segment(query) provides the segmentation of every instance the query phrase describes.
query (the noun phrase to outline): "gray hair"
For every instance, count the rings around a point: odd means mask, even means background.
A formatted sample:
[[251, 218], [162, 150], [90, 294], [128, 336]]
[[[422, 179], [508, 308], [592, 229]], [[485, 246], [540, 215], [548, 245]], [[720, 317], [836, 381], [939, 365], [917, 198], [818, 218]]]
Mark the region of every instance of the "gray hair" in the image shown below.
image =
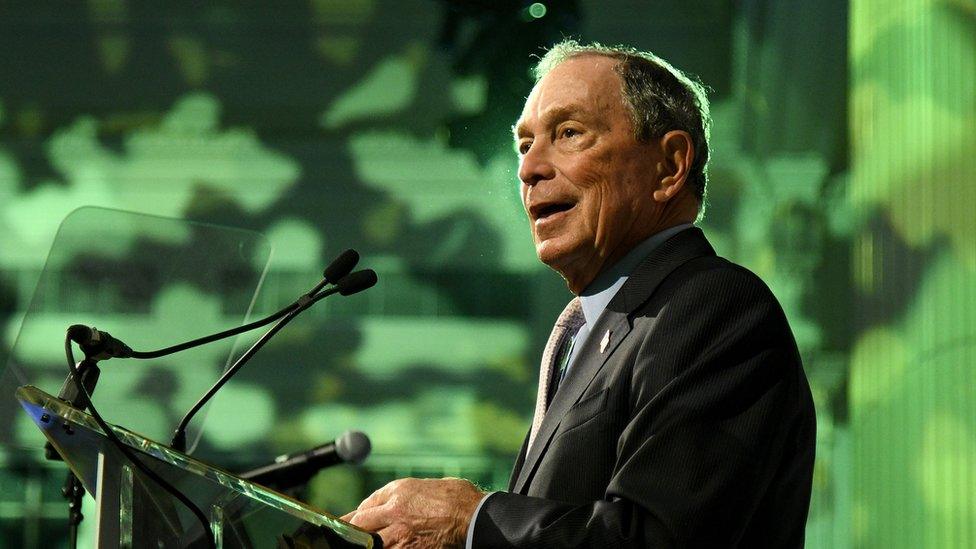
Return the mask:
[[692, 166], [687, 180], [699, 202], [699, 218], [704, 211], [707, 182], [708, 143], [711, 123], [706, 89], [698, 80], [687, 75], [656, 55], [625, 46], [605, 46], [598, 43], [583, 45], [574, 40], [565, 40], [556, 44], [543, 55], [534, 69], [536, 84], [556, 66], [569, 59], [585, 55], [597, 55], [611, 58], [620, 61], [614, 68], [622, 80], [622, 94], [633, 119], [635, 138], [640, 142], [646, 142], [655, 137], [660, 137], [672, 130], [685, 130], [691, 137], [695, 152]]

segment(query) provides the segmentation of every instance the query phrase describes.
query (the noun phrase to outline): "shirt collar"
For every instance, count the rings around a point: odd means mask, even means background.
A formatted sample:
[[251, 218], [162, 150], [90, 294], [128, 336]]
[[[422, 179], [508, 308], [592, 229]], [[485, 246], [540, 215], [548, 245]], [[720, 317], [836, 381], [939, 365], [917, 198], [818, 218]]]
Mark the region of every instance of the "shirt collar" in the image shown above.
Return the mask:
[[656, 247], [683, 230], [693, 227], [693, 223], [685, 223], [668, 228], [651, 236], [636, 246], [614, 265], [601, 273], [580, 294], [581, 305], [586, 324], [590, 326], [594, 325], [615, 295], [641, 261], [651, 253]]

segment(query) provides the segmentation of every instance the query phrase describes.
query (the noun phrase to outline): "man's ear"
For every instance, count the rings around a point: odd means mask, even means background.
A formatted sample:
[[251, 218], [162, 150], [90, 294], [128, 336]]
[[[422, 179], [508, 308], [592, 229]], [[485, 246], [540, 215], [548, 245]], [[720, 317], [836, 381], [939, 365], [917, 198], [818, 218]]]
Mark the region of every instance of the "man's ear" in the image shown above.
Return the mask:
[[682, 189], [689, 174], [694, 160], [694, 147], [691, 137], [687, 132], [680, 130], [672, 130], [660, 138], [659, 145], [662, 156], [659, 166], [659, 183], [653, 193], [654, 200], [662, 203], [670, 200]]

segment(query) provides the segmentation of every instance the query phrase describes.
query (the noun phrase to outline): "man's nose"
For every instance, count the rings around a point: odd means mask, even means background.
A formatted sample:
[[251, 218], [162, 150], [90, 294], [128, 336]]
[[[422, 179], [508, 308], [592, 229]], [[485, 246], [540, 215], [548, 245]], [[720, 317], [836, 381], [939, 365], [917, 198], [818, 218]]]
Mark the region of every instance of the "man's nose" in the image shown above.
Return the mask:
[[551, 153], [547, 149], [544, 144], [536, 142], [531, 145], [526, 153], [521, 157], [518, 175], [520, 180], [526, 185], [532, 186], [543, 180], [552, 179], [555, 175], [555, 170], [549, 157]]

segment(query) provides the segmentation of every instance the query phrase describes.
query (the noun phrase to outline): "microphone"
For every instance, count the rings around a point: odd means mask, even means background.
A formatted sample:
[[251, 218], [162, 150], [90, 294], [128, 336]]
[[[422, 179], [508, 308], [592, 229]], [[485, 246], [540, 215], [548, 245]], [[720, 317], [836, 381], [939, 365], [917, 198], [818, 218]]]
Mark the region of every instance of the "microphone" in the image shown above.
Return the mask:
[[260, 484], [273, 487], [279, 490], [284, 490], [307, 483], [310, 478], [321, 469], [342, 463], [361, 464], [367, 457], [371, 450], [370, 439], [361, 431], [347, 431], [335, 440], [303, 452], [282, 455], [276, 458], [273, 463], [254, 469], [239, 475], [243, 479]]
[[335, 258], [332, 263], [325, 268], [323, 272], [323, 277], [328, 284], [334, 284], [351, 272], [358, 262], [360, 257], [358, 253], [352, 249], [348, 249]]
[[[135, 351], [123, 342], [96, 328], [77, 324], [69, 327], [67, 333], [70, 340], [78, 344], [88, 358], [95, 361], [113, 358], [126, 358], [149, 359], [157, 358], [233, 336], [264, 326], [296, 312], [302, 311], [318, 300], [337, 292], [344, 296], [353, 294], [369, 288], [377, 282], [375, 272], [367, 270], [349, 274], [358, 262], [360, 256], [355, 250], [347, 249], [333, 260], [324, 270], [322, 280], [295, 302], [269, 316], [248, 324], [154, 351]], [[332, 284], [336, 287], [326, 292], [320, 292], [327, 284]]]
[[333, 260], [323, 271], [323, 279], [301, 298], [299, 303], [302, 304], [306, 303], [324, 287], [329, 284], [336, 284], [349, 274], [359, 261], [359, 253], [352, 249], [347, 249]]
[[349, 274], [335, 283], [339, 293], [344, 296], [352, 295], [370, 288], [377, 283], [377, 274], [371, 269], [366, 269]]

